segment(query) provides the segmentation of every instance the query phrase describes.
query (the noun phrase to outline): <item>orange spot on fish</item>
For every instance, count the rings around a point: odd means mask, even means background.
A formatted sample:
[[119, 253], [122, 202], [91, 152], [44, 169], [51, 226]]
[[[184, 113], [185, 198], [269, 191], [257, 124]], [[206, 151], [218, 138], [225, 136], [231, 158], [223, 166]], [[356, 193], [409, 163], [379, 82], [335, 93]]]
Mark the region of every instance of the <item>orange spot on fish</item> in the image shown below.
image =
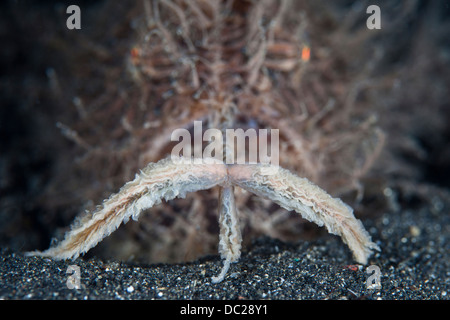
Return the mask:
[[304, 46], [302, 50], [301, 59], [306, 62], [310, 60], [310, 50], [309, 46]]

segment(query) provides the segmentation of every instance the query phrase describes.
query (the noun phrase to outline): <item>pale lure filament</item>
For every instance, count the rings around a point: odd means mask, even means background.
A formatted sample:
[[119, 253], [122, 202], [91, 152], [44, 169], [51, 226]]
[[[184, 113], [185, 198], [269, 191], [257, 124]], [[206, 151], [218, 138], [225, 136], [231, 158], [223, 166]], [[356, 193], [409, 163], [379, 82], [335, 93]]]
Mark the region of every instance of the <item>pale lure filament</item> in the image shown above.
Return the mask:
[[158, 204], [163, 200], [182, 198], [188, 193], [220, 186], [219, 216], [220, 232], [219, 253], [224, 261], [224, 265], [219, 275], [211, 279], [215, 283], [223, 280], [231, 264], [239, 260], [242, 241], [237, 210], [234, 198], [234, 187], [240, 187], [257, 195], [271, 200], [288, 210], [296, 211], [304, 218], [326, 228], [330, 233], [338, 235], [349, 247], [358, 263], [366, 264], [373, 249], [379, 250], [360, 221], [354, 217], [353, 210], [339, 199], [334, 198], [306, 179], [298, 176], [278, 166], [257, 164], [247, 165], [227, 165], [222, 162], [193, 159], [180, 158], [178, 159], [165, 159], [147, 166], [134, 179], [123, 186], [118, 193], [114, 194], [108, 199], [93, 213], [75, 221], [70, 232], [66, 233], [64, 240], [43, 252], [32, 252], [28, 255], [48, 256], [57, 259], [75, 258], [87, 251], [119, 227], [122, 222], [126, 223], [131, 218], [137, 221], [141, 212]]

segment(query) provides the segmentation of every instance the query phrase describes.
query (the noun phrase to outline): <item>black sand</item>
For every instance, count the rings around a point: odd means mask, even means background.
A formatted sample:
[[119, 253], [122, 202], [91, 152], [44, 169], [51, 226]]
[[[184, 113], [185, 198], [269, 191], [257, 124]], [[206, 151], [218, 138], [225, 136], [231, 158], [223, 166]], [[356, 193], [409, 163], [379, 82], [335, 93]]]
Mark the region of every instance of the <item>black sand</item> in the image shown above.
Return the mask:
[[[78, 259], [74, 261], [55, 261], [33, 257], [26, 257], [21, 253], [3, 249], [0, 260], [0, 299], [215, 299], [409, 299], [450, 299], [449, 214], [443, 209], [432, 214], [426, 207], [415, 211], [409, 210], [394, 214], [386, 214], [377, 222], [364, 222], [383, 250], [370, 259], [369, 264], [379, 266], [381, 273], [381, 289], [367, 289], [366, 284], [369, 274], [365, 274], [367, 266], [355, 265], [347, 248], [337, 237], [328, 236], [317, 241], [288, 244], [266, 238], [256, 240], [237, 264], [233, 265], [224, 281], [218, 284], [211, 284], [211, 278], [220, 271], [221, 263], [217, 257], [208, 257], [192, 263], [168, 265], [137, 265], [120, 262]], [[65, 274], [69, 265], [80, 266], [80, 289], [69, 289], [66, 283], [70, 274]]]

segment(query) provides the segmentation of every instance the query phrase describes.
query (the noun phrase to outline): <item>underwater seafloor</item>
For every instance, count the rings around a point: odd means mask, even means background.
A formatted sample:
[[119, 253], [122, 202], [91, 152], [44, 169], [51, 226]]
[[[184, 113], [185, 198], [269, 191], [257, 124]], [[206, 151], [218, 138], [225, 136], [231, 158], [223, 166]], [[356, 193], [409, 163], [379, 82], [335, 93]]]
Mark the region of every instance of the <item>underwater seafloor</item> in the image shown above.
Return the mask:
[[[94, 114], [98, 116], [109, 97], [96, 99], [101, 91], [114, 92], [113, 81], [103, 88], [100, 81], [121, 78], [122, 55], [129, 53], [132, 41], [127, 35], [134, 28], [125, 26], [137, 12], [124, 10], [131, 2], [124, 1], [116, 7], [107, 1], [78, 1], [83, 13], [85, 37], [66, 32], [65, 25], [67, 2], [4, 1], [0, 11], [0, 100], [0, 299], [225, 299], [248, 300], [256, 299], [449, 300], [450, 291], [450, 112], [449, 92], [450, 84], [450, 9], [447, 1], [416, 1], [381, 3], [383, 33], [373, 38], [373, 48], [367, 51], [382, 53], [368, 77], [379, 80], [373, 91], [362, 92], [354, 99], [366, 108], [373, 106], [378, 116], [378, 125], [386, 135], [386, 145], [371, 169], [361, 180], [365, 193], [355, 212], [381, 250], [373, 255], [366, 266], [356, 264], [345, 244], [338, 238], [307, 224], [299, 229], [309, 232], [307, 237], [289, 241], [277, 240], [261, 233], [246, 240], [240, 261], [232, 265], [223, 282], [213, 285], [211, 278], [219, 273], [222, 265], [218, 255], [211, 250], [182, 262], [140, 261], [148, 248], [140, 244], [150, 241], [136, 223], [128, 229], [118, 231], [83, 257], [73, 261], [54, 261], [45, 258], [25, 257], [24, 252], [48, 247], [52, 238], [61, 236], [78, 212], [91, 208], [123, 184], [123, 177], [132, 173], [130, 168], [108, 167], [108, 162], [83, 160], [82, 147], [96, 142], [95, 137], [110, 131], [112, 143], [101, 147], [111, 153], [127, 149], [123, 134], [110, 127], [115, 120], [93, 127], [91, 122], [77, 122], [90, 107], [73, 98], [80, 96], [94, 104]], [[327, 16], [315, 6], [306, 7], [312, 23], [321, 24], [314, 31], [337, 29], [339, 18], [352, 19], [349, 45], [358, 46], [358, 28], [364, 28], [366, 15], [363, 9], [368, 2], [346, 1], [334, 1], [328, 10], [336, 15]], [[74, 266], [79, 268], [79, 289], [70, 288]], [[343, 56], [336, 65], [340, 72], [352, 64]], [[134, 161], [133, 154], [143, 151], [134, 145], [132, 152], [117, 159]], [[103, 166], [106, 171], [92, 178], [92, 170]], [[65, 124], [74, 124], [81, 136], [66, 129]], [[178, 250], [171, 248], [179, 261], [185, 247]], [[119, 178], [111, 181], [104, 177], [112, 172]], [[69, 160], [76, 158], [81, 160], [73, 167]], [[165, 230], [170, 230], [170, 224], [162, 218]], [[175, 204], [175, 212], [186, 202]], [[92, 140], [83, 140], [83, 133]], [[312, 45], [312, 64], [315, 53]], [[128, 14], [119, 18], [121, 11]], [[137, 144], [139, 139], [129, 140]]]
[[[94, 258], [87, 260], [80, 259], [73, 261], [55, 261], [34, 257], [24, 257], [23, 254], [3, 249], [0, 258], [0, 299], [170, 299], [230, 299], [234, 300], [269, 299], [337, 299], [360, 300], [376, 299], [389, 300], [434, 300], [449, 299], [449, 263], [448, 232], [449, 218], [437, 212], [433, 212], [426, 207], [415, 210], [405, 210], [394, 217], [386, 214], [377, 223], [368, 223], [369, 230], [375, 230], [374, 237], [379, 241], [382, 251], [369, 260], [369, 265], [379, 266], [380, 274], [378, 279], [380, 288], [370, 287], [378, 283], [368, 278], [375, 273], [367, 270], [368, 266], [350, 264], [352, 256], [337, 237], [325, 237], [320, 240], [289, 245], [269, 238], [259, 238], [245, 250], [238, 264], [233, 264], [224, 281], [217, 284], [211, 283], [211, 278], [221, 271], [222, 263], [217, 257], [209, 256], [190, 263], [174, 264], [139, 265], [111, 260], [105, 261]], [[69, 289], [68, 282], [73, 275], [68, 266], [79, 266], [79, 289]]]

